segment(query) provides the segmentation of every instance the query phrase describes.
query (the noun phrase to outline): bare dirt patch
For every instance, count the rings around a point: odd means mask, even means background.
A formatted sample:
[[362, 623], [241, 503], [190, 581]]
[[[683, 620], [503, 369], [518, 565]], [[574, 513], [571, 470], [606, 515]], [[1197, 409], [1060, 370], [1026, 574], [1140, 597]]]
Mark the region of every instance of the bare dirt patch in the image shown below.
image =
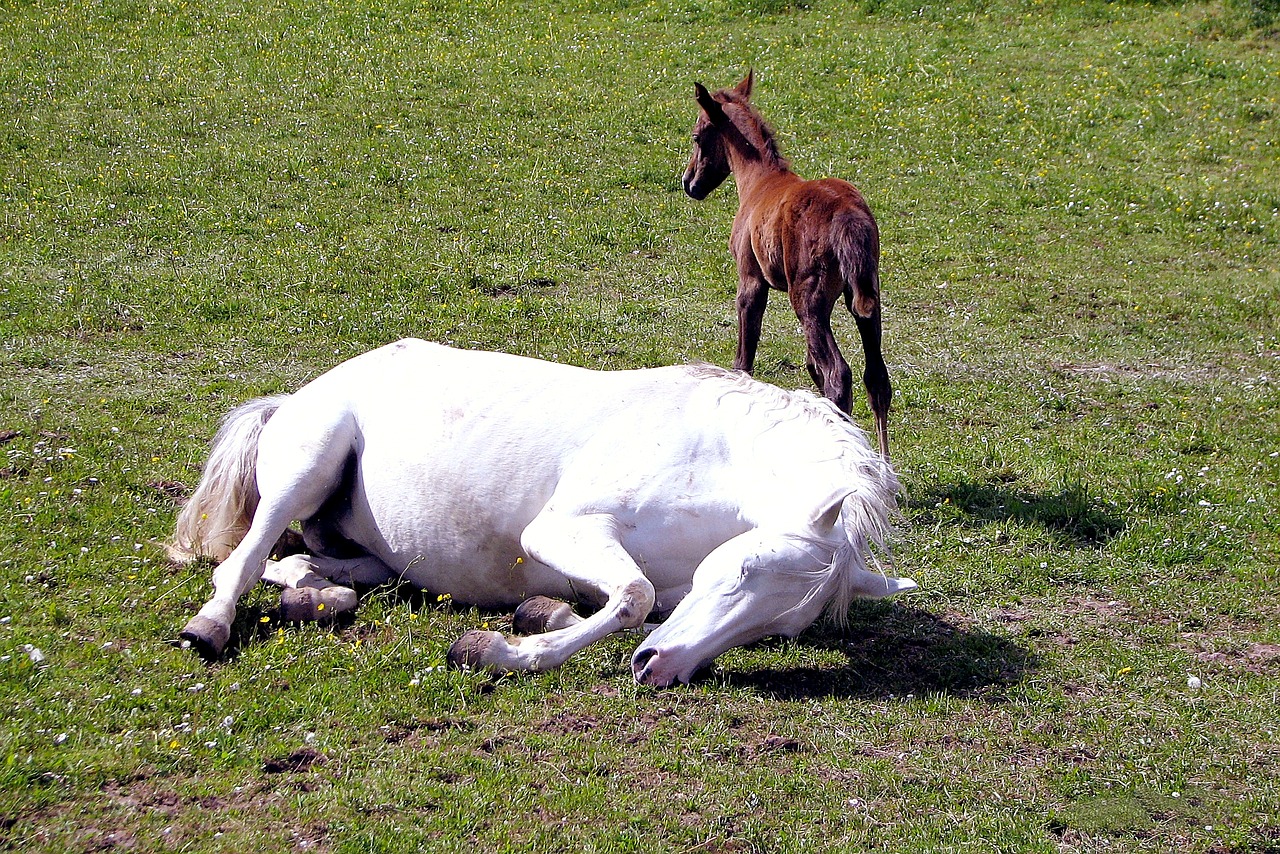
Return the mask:
[[308, 771], [314, 766], [324, 764], [329, 760], [325, 755], [311, 748], [299, 748], [286, 756], [270, 758], [263, 764], [263, 771], [270, 774], [289, 773], [300, 773]]
[[1240, 671], [1262, 676], [1274, 674], [1280, 665], [1280, 645], [1264, 643], [1249, 643], [1227, 650], [1216, 649], [1208, 650], [1201, 648], [1193, 653], [1196, 660], [1221, 672]]

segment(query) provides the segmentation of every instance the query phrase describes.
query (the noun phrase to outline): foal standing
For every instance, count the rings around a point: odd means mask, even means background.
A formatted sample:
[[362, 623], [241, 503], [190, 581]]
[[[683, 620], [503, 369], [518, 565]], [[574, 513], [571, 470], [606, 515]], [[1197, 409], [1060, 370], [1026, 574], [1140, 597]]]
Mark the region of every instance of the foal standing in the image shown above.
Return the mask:
[[805, 181], [791, 171], [788, 161], [780, 154], [770, 128], [750, 102], [754, 76], [751, 72], [736, 86], [711, 94], [700, 84], [694, 84], [701, 111], [693, 130], [694, 150], [681, 182], [688, 196], [701, 201], [733, 172], [737, 181], [740, 206], [732, 227], [730, 243], [740, 279], [736, 300], [740, 331], [734, 369], [751, 373], [770, 287], [787, 292], [807, 340], [806, 366], [816, 386], [846, 414], [851, 410], [851, 370], [840, 352], [831, 328], [831, 313], [841, 294], [855, 319], [865, 353], [864, 381], [882, 456], [889, 457], [887, 417], [893, 392], [881, 351], [882, 330], [879, 291], [879, 234], [873, 215], [856, 186], [836, 178]]

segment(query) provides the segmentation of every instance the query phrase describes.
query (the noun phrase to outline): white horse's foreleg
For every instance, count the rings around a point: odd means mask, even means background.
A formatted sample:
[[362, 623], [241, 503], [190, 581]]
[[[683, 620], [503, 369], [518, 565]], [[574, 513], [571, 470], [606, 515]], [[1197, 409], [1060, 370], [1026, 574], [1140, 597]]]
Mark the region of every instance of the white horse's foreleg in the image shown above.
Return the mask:
[[451, 648], [448, 661], [454, 666], [511, 671], [541, 671], [558, 667], [577, 651], [615, 632], [641, 625], [653, 606], [655, 589], [620, 543], [616, 520], [610, 515], [568, 516], [543, 511], [522, 533], [522, 546], [532, 558], [560, 572], [576, 588], [597, 593], [607, 600], [605, 606], [592, 616], [558, 630], [522, 638], [507, 638], [498, 632], [470, 631]]

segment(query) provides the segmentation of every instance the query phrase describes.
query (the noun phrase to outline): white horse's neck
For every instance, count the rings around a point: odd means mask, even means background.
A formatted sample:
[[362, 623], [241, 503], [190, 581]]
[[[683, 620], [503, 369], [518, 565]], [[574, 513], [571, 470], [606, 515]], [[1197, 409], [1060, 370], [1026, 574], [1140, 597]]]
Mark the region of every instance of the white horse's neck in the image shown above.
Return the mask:
[[[829, 402], [805, 391], [787, 391], [756, 381], [747, 375], [704, 364], [690, 367], [697, 376], [721, 378], [721, 382], [707, 384], [718, 396], [716, 409], [734, 425], [727, 433], [737, 452], [752, 458], [755, 481], [744, 483], [744, 509], [761, 524], [776, 524], [781, 520], [802, 526], [814, 523], [835, 504], [853, 498], [844, 515], [859, 517], [858, 525], [871, 521], [877, 529], [886, 528], [894, 511], [898, 482], [891, 467], [870, 445], [865, 434]], [[760, 480], [759, 463], [767, 465], [773, 477], [767, 483]]]

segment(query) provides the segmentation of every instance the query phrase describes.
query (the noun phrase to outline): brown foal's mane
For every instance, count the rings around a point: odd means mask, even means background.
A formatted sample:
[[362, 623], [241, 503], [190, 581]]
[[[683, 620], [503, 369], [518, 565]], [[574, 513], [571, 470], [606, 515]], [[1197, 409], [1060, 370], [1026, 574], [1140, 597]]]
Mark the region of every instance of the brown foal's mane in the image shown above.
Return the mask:
[[746, 141], [754, 148], [757, 155], [767, 166], [781, 170], [790, 170], [790, 162], [780, 151], [776, 142], [774, 130], [749, 101], [733, 88], [718, 90], [713, 97], [727, 107], [732, 106], [738, 108], [725, 113]]

